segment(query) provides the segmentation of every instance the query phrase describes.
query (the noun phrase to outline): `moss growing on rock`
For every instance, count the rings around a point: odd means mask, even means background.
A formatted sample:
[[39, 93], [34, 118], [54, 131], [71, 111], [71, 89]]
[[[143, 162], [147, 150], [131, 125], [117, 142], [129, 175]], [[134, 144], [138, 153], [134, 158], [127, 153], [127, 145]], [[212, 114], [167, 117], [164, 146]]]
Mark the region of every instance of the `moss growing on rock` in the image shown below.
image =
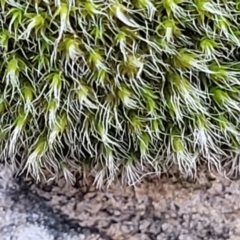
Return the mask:
[[239, 145], [240, 127], [239, 123], [240, 103], [239, 99], [240, 85], [240, 66], [238, 49], [240, 45], [240, 9], [239, 1], [213, 0], [132, 0], [128, 1], [106, 0], [54, 0], [33, 0], [23, 1], [1, 0], [0, 5], [0, 77], [0, 140], [1, 160], [10, 159], [14, 164], [17, 156], [21, 156], [20, 166], [16, 166], [20, 172], [25, 170], [38, 180], [47, 171], [53, 178], [63, 174], [69, 182], [74, 182], [74, 172], [82, 170], [90, 166], [89, 171], [95, 177], [97, 185], [110, 184], [120, 173], [126, 183], [132, 183], [150, 172], [158, 174], [163, 170], [175, 167], [185, 175], [195, 176], [199, 162], [204, 159], [211, 170], [213, 165], [219, 172], [224, 172], [224, 164], [228, 165], [228, 174], [232, 175], [239, 166]]

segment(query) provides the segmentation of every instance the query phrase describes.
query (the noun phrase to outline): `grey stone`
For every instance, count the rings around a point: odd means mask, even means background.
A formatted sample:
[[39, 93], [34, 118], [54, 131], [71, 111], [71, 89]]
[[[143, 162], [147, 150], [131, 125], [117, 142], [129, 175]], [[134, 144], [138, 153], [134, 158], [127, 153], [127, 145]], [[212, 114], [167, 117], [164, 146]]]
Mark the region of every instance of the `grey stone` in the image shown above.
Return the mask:
[[77, 189], [66, 185], [63, 179], [57, 184], [48, 185], [36, 184], [29, 178], [19, 177], [14, 180], [12, 167], [4, 168], [0, 167], [0, 232], [1, 240], [69, 240], [136, 240], [148, 240], [152, 239], [161, 240], [199, 240], [203, 239], [214, 240], [235, 240], [240, 239], [240, 205], [239, 201], [240, 193], [240, 179], [233, 182], [228, 181], [219, 177], [212, 181], [206, 182], [206, 180], [192, 183], [185, 180], [172, 182], [167, 178], [144, 180], [140, 185], [130, 188], [119, 187], [118, 182], [107, 190], [98, 190], [91, 185]]

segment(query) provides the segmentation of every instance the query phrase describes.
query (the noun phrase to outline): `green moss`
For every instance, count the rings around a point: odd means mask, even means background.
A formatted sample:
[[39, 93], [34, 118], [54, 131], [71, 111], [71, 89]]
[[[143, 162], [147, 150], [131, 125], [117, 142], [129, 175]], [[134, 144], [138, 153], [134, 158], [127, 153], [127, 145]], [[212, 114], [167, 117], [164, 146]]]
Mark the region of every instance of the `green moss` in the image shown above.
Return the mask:
[[220, 173], [226, 171], [224, 167], [225, 159], [232, 167], [230, 173], [238, 167], [240, 127], [239, 123], [240, 105], [239, 97], [240, 75], [239, 65], [240, 27], [239, 1], [211, 0], [166, 0], [162, 1], [154, 0], [129, 1], [117, 0], [98, 1], [60, 0], [28, 0], [4, 1], [0, 2], [0, 124], [0, 157], [3, 161], [9, 158], [16, 164], [16, 154], [22, 157], [19, 171], [25, 170], [38, 180], [46, 172], [53, 177], [63, 174], [68, 181], [74, 183], [74, 172], [88, 170], [95, 178], [97, 185], [109, 184], [121, 173], [124, 181], [131, 183], [151, 172], [158, 174], [167, 169], [176, 168], [185, 175], [194, 176], [197, 171], [197, 164], [204, 158], [211, 171], [213, 165]]

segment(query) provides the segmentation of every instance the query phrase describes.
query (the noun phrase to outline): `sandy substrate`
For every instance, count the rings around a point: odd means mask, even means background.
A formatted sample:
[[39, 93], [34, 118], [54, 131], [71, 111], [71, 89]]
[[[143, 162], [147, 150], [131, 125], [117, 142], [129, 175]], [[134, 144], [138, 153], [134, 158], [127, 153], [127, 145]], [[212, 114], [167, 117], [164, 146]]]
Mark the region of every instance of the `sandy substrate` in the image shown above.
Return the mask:
[[145, 180], [137, 187], [123, 187], [117, 183], [107, 190], [96, 190], [91, 184], [87, 185], [79, 184], [78, 188], [71, 187], [60, 180], [57, 186], [50, 184], [42, 186], [33, 184], [29, 179], [11, 179], [11, 171], [1, 168], [0, 173], [0, 232], [1, 240], [105, 240], [201, 240], [240, 240], [240, 181], [232, 182], [222, 178], [208, 178], [202, 177], [197, 183], [173, 178], [151, 179]]

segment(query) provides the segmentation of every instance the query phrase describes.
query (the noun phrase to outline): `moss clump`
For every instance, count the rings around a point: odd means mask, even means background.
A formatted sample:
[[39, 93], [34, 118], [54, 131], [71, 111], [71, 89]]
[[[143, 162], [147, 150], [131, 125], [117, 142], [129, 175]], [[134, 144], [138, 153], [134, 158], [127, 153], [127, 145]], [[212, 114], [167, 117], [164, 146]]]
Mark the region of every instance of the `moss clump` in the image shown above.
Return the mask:
[[47, 172], [54, 177], [63, 174], [68, 181], [74, 182], [74, 172], [89, 168], [98, 185], [109, 183], [120, 173], [125, 181], [131, 183], [151, 172], [157, 173], [175, 166], [185, 175], [195, 176], [197, 169], [197, 165], [202, 158], [207, 161], [210, 171], [212, 165], [221, 173], [225, 163], [230, 166], [230, 176], [239, 165], [238, 161], [240, 149], [239, 143], [240, 129], [239, 121], [240, 107], [239, 97], [240, 89], [240, 67], [238, 50], [240, 45], [240, 1], [212, 0], [133, 0], [127, 1], [103, 0], [26, 0], [1, 0], [0, 5], [0, 115], [0, 141], [1, 159], [9, 159], [15, 164], [17, 156], [21, 156], [19, 171], [25, 170], [37, 179]]

